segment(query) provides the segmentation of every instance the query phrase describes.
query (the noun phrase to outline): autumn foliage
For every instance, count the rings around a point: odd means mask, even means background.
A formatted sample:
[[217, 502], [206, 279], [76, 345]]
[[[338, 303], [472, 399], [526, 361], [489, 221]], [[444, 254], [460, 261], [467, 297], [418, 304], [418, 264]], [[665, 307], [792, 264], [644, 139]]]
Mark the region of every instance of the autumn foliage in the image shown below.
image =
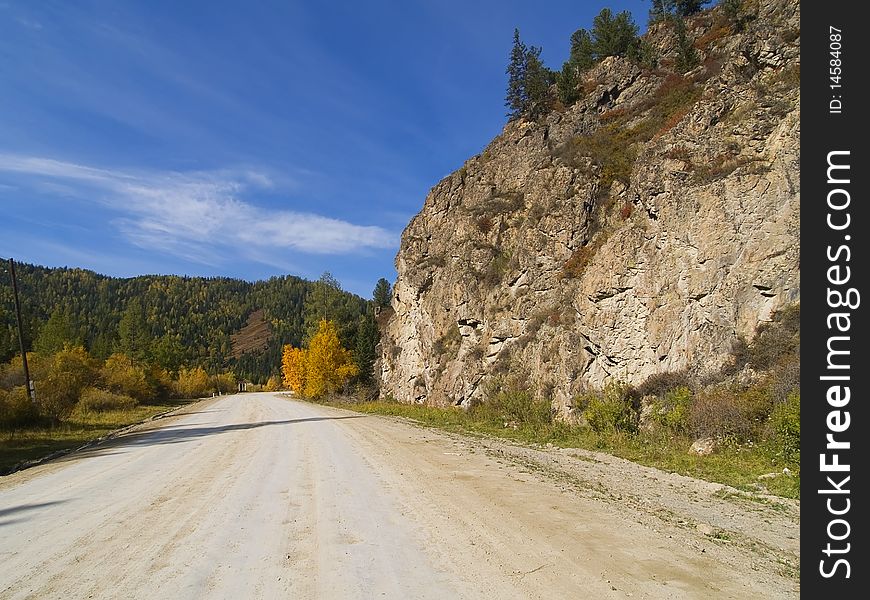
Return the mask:
[[307, 351], [300, 348], [296, 348], [291, 345], [285, 345], [282, 357], [282, 369], [284, 384], [297, 394], [302, 395], [305, 383], [306, 359]]
[[298, 394], [307, 398], [316, 398], [335, 393], [341, 389], [351, 378], [359, 374], [359, 369], [350, 352], [340, 344], [336, 323], [330, 320], [320, 319], [316, 333], [312, 336], [307, 349], [298, 348], [288, 345], [284, 347], [282, 359], [282, 371], [285, 385]]

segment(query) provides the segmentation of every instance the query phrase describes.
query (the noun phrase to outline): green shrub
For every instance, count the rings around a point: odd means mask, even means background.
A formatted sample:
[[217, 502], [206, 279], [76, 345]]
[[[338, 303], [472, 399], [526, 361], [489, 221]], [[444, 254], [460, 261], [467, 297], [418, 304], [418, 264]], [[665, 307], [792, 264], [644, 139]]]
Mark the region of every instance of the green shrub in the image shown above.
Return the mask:
[[594, 392], [580, 398], [578, 404], [585, 407], [584, 415], [591, 428], [598, 433], [617, 431], [633, 433], [637, 431], [639, 416], [629, 397], [629, 388], [623, 384], [616, 382], [610, 382], [601, 393]]
[[539, 428], [552, 423], [552, 409], [549, 400], [537, 400], [527, 384], [523, 382], [518, 377], [492, 378], [484, 386], [484, 401], [471, 405], [469, 409], [469, 416], [478, 420], [502, 423], [508, 423], [517, 427]]
[[454, 356], [458, 350], [462, 340], [461, 333], [458, 324], [452, 323], [448, 325], [447, 330], [433, 343], [433, 352], [436, 356], [440, 357], [447, 354]]
[[689, 413], [693, 398], [692, 392], [688, 387], [680, 386], [667, 392], [654, 403], [654, 421], [661, 426], [672, 432], [679, 434], [687, 433], [689, 429]]
[[508, 270], [511, 257], [511, 253], [498, 250], [487, 265], [482, 277], [482, 283], [486, 286], [492, 288], [500, 284]]
[[24, 386], [20, 386], [8, 391], [0, 389], [0, 428], [14, 431], [16, 428], [32, 424], [38, 419], [38, 414], [36, 408], [28, 397]]
[[127, 410], [135, 407], [137, 404], [136, 400], [127, 395], [116, 394], [105, 390], [89, 387], [83, 391], [77, 406], [80, 411], [91, 412], [103, 412], [113, 410]]
[[790, 395], [786, 401], [775, 406], [769, 418], [765, 446], [772, 455], [796, 464], [800, 464], [800, 393]]
[[740, 409], [750, 428], [749, 435], [755, 437], [761, 432], [769, 418], [774, 408], [774, 404], [771, 397], [769, 386], [766, 380], [757, 384], [744, 389], [739, 389], [735, 391], [737, 402]]

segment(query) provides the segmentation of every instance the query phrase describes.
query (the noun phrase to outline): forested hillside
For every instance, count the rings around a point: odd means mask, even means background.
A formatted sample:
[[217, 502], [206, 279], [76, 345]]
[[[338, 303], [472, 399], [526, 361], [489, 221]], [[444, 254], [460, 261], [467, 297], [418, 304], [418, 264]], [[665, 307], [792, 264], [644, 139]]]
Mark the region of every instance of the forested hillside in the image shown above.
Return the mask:
[[[360, 323], [369, 318], [368, 301], [341, 290], [337, 281], [327, 274], [316, 283], [291, 276], [276, 277], [255, 283], [234, 279], [150, 275], [125, 279], [109, 277], [82, 269], [68, 268], [54, 269], [25, 264], [16, 264], [26, 343], [28, 350], [38, 350], [40, 345], [62, 347], [64, 341], [82, 344], [93, 356], [103, 359], [117, 351], [140, 356], [172, 372], [183, 366], [200, 366], [213, 373], [230, 370], [240, 377], [260, 384], [279, 372], [282, 346], [286, 344], [300, 345], [310, 324], [325, 316], [341, 323], [342, 342], [351, 349], [370, 344], [373, 352], [375, 340], [364, 344], [356, 339]], [[6, 264], [0, 272], [0, 362], [9, 361], [18, 351], [12, 291]], [[266, 346], [249, 351], [233, 347], [232, 335], [240, 331], [254, 311], [261, 311], [271, 331]], [[50, 352], [60, 348], [43, 348]]]

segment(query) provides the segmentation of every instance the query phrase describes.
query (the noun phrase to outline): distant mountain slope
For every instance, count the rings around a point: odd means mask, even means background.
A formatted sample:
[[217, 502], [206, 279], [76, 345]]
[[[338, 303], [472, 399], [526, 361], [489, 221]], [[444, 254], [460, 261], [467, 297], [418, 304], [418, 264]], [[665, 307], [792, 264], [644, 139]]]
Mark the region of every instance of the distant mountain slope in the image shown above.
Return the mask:
[[[291, 275], [252, 283], [238, 279], [148, 275], [131, 278], [114, 278], [77, 268], [48, 268], [21, 263], [16, 265], [25, 325], [25, 338], [29, 348], [40, 328], [55, 310], [66, 310], [88, 349], [97, 356], [105, 356], [114, 350], [118, 337], [118, 326], [127, 303], [134, 298], [139, 298], [144, 308], [146, 323], [153, 341], [170, 340], [183, 351], [180, 358], [187, 364], [203, 366], [212, 371], [233, 368], [240, 376], [260, 382], [279, 371], [281, 347], [286, 343], [300, 345], [304, 334], [304, 304], [317, 284]], [[12, 293], [5, 270], [0, 276], [0, 363], [19, 351], [15, 333]], [[350, 313], [365, 314], [367, 301], [350, 293], [341, 292], [342, 301]]]
[[232, 357], [239, 358], [244, 354], [249, 352], [256, 353], [264, 351], [267, 348], [272, 336], [272, 331], [268, 321], [265, 319], [265, 315], [263, 309], [257, 309], [249, 315], [245, 325], [239, 332], [231, 335]]

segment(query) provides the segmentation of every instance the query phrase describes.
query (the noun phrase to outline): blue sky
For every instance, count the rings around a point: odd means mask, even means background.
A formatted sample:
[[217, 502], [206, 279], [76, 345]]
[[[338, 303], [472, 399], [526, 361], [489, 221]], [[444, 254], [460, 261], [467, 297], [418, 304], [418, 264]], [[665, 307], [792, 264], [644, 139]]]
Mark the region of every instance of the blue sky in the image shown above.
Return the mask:
[[429, 189], [481, 149], [504, 127], [505, 68], [515, 26], [526, 43], [542, 47], [547, 66], [558, 69], [567, 56], [571, 32], [587, 26], [602, 6], [631, 11], [644, 31], [649, 2], [366, 1], [336, 2], [19, 1], [0, 0], [0, 256], [50, 266], [77, 266], [116, 276], [158, 273], [237, 277], [254, 280], [287, 273], [314, 280], [328, 270], [349, 290], [369, 298], [378, 277], [395, 278], [394, 261], [402, 229], [421, 207]]

